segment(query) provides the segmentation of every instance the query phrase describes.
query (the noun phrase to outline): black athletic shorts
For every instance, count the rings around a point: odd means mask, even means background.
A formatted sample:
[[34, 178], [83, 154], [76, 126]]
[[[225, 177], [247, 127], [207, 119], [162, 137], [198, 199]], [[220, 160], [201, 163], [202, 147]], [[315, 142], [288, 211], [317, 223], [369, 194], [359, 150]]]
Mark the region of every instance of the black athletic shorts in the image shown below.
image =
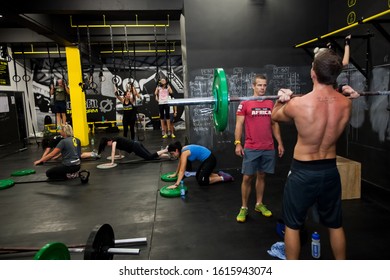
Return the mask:
[[299, 161], [294, 159], [292, 163], [290, 172], [288, 176], [284, 191], [283, 200], [283, 219], [287, 227], [294, 229], [300, 229], [305, 221], [309, 208], [316, 204], [321, 223], [328, 228], [340, 228], [342, 224], [341, 193], [341, 185], [340, 176], [336, 164], [336, 159], [331, 159], [312, 161]]

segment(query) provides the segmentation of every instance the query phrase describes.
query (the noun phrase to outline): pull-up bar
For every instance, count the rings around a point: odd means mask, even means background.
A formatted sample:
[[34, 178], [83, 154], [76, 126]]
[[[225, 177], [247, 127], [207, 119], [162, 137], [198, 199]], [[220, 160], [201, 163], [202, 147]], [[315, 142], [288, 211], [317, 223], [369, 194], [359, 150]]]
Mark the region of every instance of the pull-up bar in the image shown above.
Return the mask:
[[365, 19], [362, 19], [352, 24], [336, 30], [326, 34], [310, 40], [300, 44], [295, 45], [294, 47], [297, 48], [311, 43], [319, 40], [333, 35], [340, 32], [347, 30], [356, 26], [363, 23], [366, 23], [374, 19], [390, 13], [390, 9], [387, 10], [382, 12], [374, 15]]

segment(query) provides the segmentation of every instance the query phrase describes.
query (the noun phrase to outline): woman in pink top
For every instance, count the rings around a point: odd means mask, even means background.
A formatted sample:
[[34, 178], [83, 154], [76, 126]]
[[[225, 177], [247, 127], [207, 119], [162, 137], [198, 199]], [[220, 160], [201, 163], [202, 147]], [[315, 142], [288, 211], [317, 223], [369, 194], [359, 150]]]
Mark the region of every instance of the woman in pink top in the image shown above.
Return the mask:
[[170, 112], [170, 106], [166, 103], [168, 103], [169, 96], [173, 93], [172, 89], [167, 82], [166, 78], [161, 78], [158, 85], [155, 90], [155, 95], [159, 105], [159, 113], [161, 125], [162, 133], [162, 138], [167, 138], [168, 136], [168, 131], [171, 131]]

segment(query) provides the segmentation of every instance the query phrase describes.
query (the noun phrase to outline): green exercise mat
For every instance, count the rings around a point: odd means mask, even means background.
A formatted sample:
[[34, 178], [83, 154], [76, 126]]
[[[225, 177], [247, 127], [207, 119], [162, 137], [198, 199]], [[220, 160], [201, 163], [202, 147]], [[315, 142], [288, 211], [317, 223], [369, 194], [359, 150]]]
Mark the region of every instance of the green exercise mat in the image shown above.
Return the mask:
[[4, 180], [0, 180], [0, 190], [12, 187], [15, 184], [14, 180], [10, 179], [2, 179]]
[[36, 172], [34, 169], [20, 169], [22, 170], [18, 170], [11, 173], [11, 176], [24, 176], [28, 175], [33, 174]]

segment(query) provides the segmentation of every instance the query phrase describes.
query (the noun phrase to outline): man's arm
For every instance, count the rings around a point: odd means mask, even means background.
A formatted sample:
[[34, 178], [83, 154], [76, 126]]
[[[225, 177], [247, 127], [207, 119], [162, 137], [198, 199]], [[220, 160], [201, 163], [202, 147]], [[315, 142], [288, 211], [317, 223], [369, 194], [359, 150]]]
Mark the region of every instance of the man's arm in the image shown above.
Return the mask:
[[277, 100], [274, 106], [271, 116], [272, 120], [276, 122], [287, 122], [292, 121], [292, 117], [287, 114], [285, 110], [288, 102], [291, 98], [293, 93], [291, 90], [287, 89], [280, 89], [278, 92], [279, 100]]
[[243, 150], [243, 146], [241, 142], [243, 129], [244, 124], [245, 120], [245, 116], [237, 115], [236, 116], [236, 121], [235, 134], [234, 132], [235, 138], [235, 143], [234, 141], [235, 147], [235, 153], [236, 155], [241, 157], [244, 153]]
[[284, 148], [281, 135], [280, 128], [279, 124], [276, 122], [272, 121], [271, 125], [273, 133], [274, 136], [278, 144], [278, 154], [280, 158], [284, 153]]

